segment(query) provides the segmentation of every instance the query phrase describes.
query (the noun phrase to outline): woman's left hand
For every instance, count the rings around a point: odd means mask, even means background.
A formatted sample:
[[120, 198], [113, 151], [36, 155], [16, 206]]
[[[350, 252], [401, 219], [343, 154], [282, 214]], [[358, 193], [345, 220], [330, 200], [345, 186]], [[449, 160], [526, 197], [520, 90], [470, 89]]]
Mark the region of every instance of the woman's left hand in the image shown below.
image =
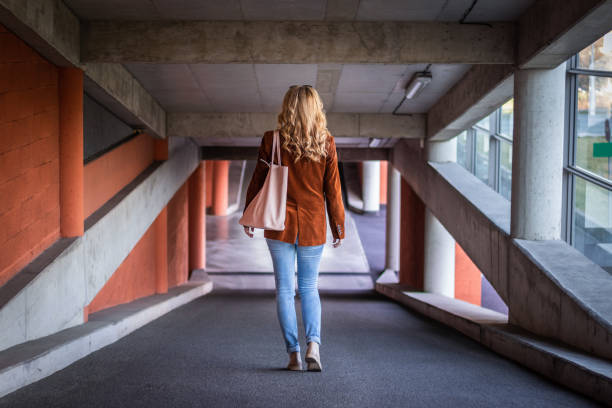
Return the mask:
[[253, 238], [254, 234], [254, 227], [244, 226], [244, 231], [246, 235], [250, 238]]
[[335, 248], [339, 248], [337, 247], [341, 246], [343, 240], [341, 239], [336, 239], [332, 244], [332, 246]]

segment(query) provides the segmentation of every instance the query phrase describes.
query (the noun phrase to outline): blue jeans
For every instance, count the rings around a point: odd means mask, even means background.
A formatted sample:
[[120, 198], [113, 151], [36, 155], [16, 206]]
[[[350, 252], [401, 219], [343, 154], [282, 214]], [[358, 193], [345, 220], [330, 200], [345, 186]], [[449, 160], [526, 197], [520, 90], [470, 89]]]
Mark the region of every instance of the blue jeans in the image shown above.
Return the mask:
[[320, 261], [324, 245], [312, 246], [300, 246], [283, 242], [278, 240], [266, 239], [273, 263], [276, 290], [277, 312], [286, 347], [288, 353], [299, 351], [297, 319], [294, 300], [295, 292], [295, 286], [294, 282], [296, 253], [297, 259], [298, 289], [300, 297], [302, 316], [307, 342], [313, 341], [320, 344], [321, 308], [318, 290], [318, 277]]

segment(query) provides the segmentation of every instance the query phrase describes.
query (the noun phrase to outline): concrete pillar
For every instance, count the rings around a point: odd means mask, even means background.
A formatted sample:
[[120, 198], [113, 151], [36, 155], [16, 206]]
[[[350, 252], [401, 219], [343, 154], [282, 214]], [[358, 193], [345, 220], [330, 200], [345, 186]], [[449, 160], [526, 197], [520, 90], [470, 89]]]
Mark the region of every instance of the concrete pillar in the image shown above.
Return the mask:
[[364, 161], [362, 166], [362, 190], [363, 210], [367, 212], [374, 212], [379, 211], [380, 201], [380, 161]]
[[401, 203], [401, 175], [389, 162], [386, 167], [387, 173], [386, 179], [387, 183], [386, 233], [385, 256], [385, 269], [376, 282], [397, 282], [398, 278], [397, 274], [400, 268], [400, 225]]
[[[440, 294], [454, 298], [455, 286], [455, 242], [453, 238], [444, 227], [431, 212], [428, 208], [425, 212], [424, 239], [424, 291]], [[454, 162], [456, 159], [456, 137], [450, 140], [443, 142], [429, 142], [427, 146], [427, 157], [428, 161], [439, 162]]]
[[160, 213], [154, 222], [155, 227], [156, 245], [156, 293], [167, 293], [168, 289], [168, 247], [167, 240], [168, 234], [167, 227], [168, 223], [167, 210], [166, 206]]
[[206, 166], [204, 162], [201, 162], [189, 179], [189, 271], [205, 269], [206, 261]]
[[215, 160], [213, 167], [213, 194], [212, 213], [215, 215], [227, 215], [228, 199], [229, 166], [229, 160]]
[[59, 73], [59, 144], [60, 190], [60, 234], [64, 237], [82, 236], [84, 232], [84, 210], [83, 179], [84, 175], [83, 152], [83, 71], [76, 68], [60, 68]]
[[512, 181], [511, 214], [511, 237], [530, 240], [555, 240], [561, 238], [564, 122], [565, 86], [566, 77], [565, 64], [553, 69], [538, 69], [516, 70], [514, 76], [514, 123]]

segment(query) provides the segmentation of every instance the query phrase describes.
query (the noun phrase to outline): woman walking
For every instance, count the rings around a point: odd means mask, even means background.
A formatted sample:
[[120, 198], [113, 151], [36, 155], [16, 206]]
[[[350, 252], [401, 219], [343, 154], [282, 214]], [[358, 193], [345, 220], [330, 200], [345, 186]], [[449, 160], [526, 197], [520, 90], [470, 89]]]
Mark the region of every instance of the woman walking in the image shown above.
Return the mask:
[[[339, 247], [344, 237], [344, 208], [342, 200], [335, 143], [327, 128], [325, 113], [319, 95], [312, 86], [291, 86], [286, 93], [278, 119], [278, 129], [282, 151], [282, 165], [288, 167], [285, 229], [281, 231], [265, 230], [264, 234], [273, 262], [276, 290], [277, 313], [289, 358], [288, 370], [301, 370], [302, 366], [294, 299], [295, 292], [294, 279], [296, 255], [297, 263], [298, 286], [307, 345], [306, 359], [308, 371], [322, 371], [319, 349], [321, 342], [321, 307], [318, 290], [318, 277], [320, 260], [326, 239], [325, 210], [326, 206], [334, 242], [332, 247]], [[257, 164], [246, 194], [246, 209], [263, 185], [272, 157], [273, 130], [264, 134], [260, 145]], [[252, 238], [254, 229], [245, 225], [245, 233]]]

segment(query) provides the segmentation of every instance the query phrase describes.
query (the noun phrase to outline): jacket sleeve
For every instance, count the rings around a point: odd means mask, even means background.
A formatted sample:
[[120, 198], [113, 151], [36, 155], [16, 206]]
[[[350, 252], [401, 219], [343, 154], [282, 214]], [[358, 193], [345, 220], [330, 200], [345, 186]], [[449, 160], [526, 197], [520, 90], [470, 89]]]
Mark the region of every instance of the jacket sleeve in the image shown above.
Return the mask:
[[268, 172], [269, 166], [264, 162], [270, 162], [270, 154], [271, 146], [268, 146], [267, 139], [268, 131], [262, 138], [259, 149], [256, 166], [246, 193], [245, 208], [243, 209], [243, 213], [262, 187]]
[[326, 160], [326, 164], [324, 180], [324, 190], [329, 221], [330, 226], [334, 239], [344, 239], [345, 235], [344, 224], [345, 218], [340, 179], [339, 175], [336, 148], [334, 139], [330, 134], [330, 140]]

